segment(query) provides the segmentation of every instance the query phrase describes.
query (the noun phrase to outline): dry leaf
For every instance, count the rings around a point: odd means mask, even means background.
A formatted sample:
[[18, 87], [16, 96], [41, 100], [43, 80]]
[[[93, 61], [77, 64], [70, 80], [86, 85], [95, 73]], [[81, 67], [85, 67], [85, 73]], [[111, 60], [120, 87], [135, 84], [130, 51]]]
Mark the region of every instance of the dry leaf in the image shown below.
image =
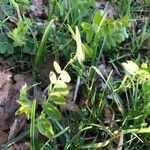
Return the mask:
[[25, 142], [23, 143], [15, 144], [8, 148], [7, 150], [30, 150], [30, 143], [29, 142]]
[[[16, 110], [18, 109], [19, 105], [16, 101], [19, 97], [20, 89], [25, 83], [26, 81], [31, 84], [31, 82], [29, 82], [29, 77], [27, 77], [28, 79], [27, 81], [26, 76], [17, 74], [19, 75], [14, 76], [14, 81], [12, 80], [13, 76], [11, 72], [7, 71], [3, 70], [5, 69], [0, 69], [0, 134], [1, 132], [0, 137], [1, 143], [5, 143], [7, 141], [6, 138], [8, 138], [10, 139], [14, 137], [17, 132], [18, 132], [25, 122], [25, 120], [22, 116], [18, 116], [14, 122], [14, 115]], [[8, 132], [7, 135], [4, 131], [9, 130], [10, 128], [9, 138], [8, 136]], [[14, 82], [15, 80], [15, 84]], [[13, 124], [11, 123], [13, 122]], [[11, 125], [12, 124], [12, 127]]]
[[103, 110], [103, 117], [104, 123], [110, 123], [112, 119], [112, 113], [108, 107], [106, 105]]
[[7, 143], [8, 133], [4, 131], [0, 131], [0, 144], [4, 144], [6, 141]]

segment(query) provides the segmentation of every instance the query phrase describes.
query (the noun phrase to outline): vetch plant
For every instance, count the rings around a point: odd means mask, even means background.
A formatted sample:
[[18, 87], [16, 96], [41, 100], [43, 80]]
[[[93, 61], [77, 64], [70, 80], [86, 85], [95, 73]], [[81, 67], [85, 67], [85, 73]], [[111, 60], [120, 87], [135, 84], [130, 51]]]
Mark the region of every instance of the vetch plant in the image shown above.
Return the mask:
[[[92, 18], [92, 20], [88, 22], [83, 22], [81, 23], [82, 31], [79, 31], [78, 27], [76, 25], [75, 29], [75, 33], [72, 28], [68, 24], [68, 28], [71, 34], [73, 39], [75, 40], [77, 47], [76, 57], [77, 57], [81, 70], [85, 69], [86, 63], [84, 62], [88, 62], [88, 66], [89, 70], [87, 76], [89, 81], [88, 82], [88, 89], [92, 90], [93, 86], [95, 80], [96, 72], [92, 67], [98, 67], [100, 60], [104, 50], [111, 50], [111, 48], [115, 47], [127, 38], [128, 38], [127, 30], [125, 29], [129, 26], [128, 20], [129, 20], [128, 16], [125, 16], [125, 17], [121, 19], [117, 19], [107, 18], [107, 13], [104, 9], [104, 13], [101, 12], [101, 10], [97, 10]], [[80, 79], [80, 78], [78, 75], [78, 79]], [[82, 76], [82, 72], [80, 76]], [[93, 92], [88, 92], [91, 93]]]
[[14, 47], [18, 46], [22, 46], [26, 45], [26, 41], [27, 41], [26, 37], [28, 30], [29, 32], [29, 27], [30, 29], [32, 22], [31, 24], [31, 20], [27, 19], [27, 20], [24, 21], [26, 22], [20, 21], [17, 23], [17, 27], [8, 33], [8, 37], [12, 39], [13, 41], [13, 45]]
[[[42, 102], [42, 111], [41, 111], [39, 116], [35, 118], [35, 114], [36, 100], [32, 101], [28, 98], [28, 94], [27, 93], [29, 89], [29, 87], [25, 84], [20, 91], [20, 97], [17, 102], [22, 106], [16, 111], [16, 113], [17, 115], [23, 113], [25, 113], [26, 114], [28, 119], [31, 119], [30, 130], [30, 135], [32, 134], [31, 138], [32, 148], [35, 149], [34, 144], [35, 146], [35, 139], [34, 137], [35, 127], [37, 127], [39, 132], [46, 137], [49, 138], [53, 137], [56, 133], [54, 131], [50, 120], [60, 120], [62, 116], [60, 111], [58, 110], [57, 106], [65, 104], [65, 97], [69, 92], [69, 90], [67, 84], [68, 83], [71, 81], [71, 78], [67, 71], [64, 69], [62, 70], [58, 63], [55, 60], [53, 64], [56, 72], [56, 73], [53, 71], [50, 72], [49, 77], [51, 82], [49, 86], [48, 87], [48, 91], [47, 95], [44, 96], [44, 98]], [[57, 76], [58, 74], [58, 78]]]
[[9, 39], [7, 37], [4, 33], [0, 33], [0, 54], [6, 54], [4, 53], [11, 54], [14, 52], [14, 48], [13, 48], [12, 44], [9, 43]]
[[[94, 15], [91, 22], [82, 22], [81, 25], [83, 30], [84, 31], [80, 32], [77, 26], [76, 29], [76, 34], [71, 27], [71, 26], [68, 25], [68, 28], [72, 35], [72, 38], [76, 41], [77, 47], [77, 56], [80, 64], [81, 66], [81, 59], [82, 61], [82, 67], [85, 61], [91, 62], [90, 63], [90, 66], [94, 66], [98, 67], [99, 62], [104, 50], [111, 50], [111, 48], [115, 47], [127, 38], [128, 38], [128, 33], [127, 35], [126, 26], [127, 28], [129, 24], [128, 21], [129, 20], [128, 16], [126, 16], [122, 19], [117, 19], [107, 18], [107, 14], [105, 10], [103, 14], [100, 10], [97, 10]], [[92, 71], [95, 71], [91, 69], [89, 75], [90, 80], [94, 80], [95, 78], [95, 72]], [[79, 32], [83, 34], [80, 36]], [[85, 36], [85, 37], [83, 36], [84, 34]], [[90, 84], [93, 85], [93, 84], [94, 83]]]
[[[128, 17], [126, 16], [122, 19], [117, 19], [115, 20], [111, 18], [107, 18], [107, 12], [106, 14], [105, 10], [103, 14], [100, 10], [97, 10], [92, 20], [92, 23], [86, 22], [82, 22], [81, 24], [82, 28], [86, 35], [86, 39], [85, 42], [82, 43], [83, 47], [84, 51], [85, 49], [86, 55], [87, 57], [92, 59], [93, 61], [92, 65], [95, 65], [94, 61], [98, 56], [98, 60], [100, 58], [104, 47], [105, 47], [108, 49], [115, 47], [127, 38], [128, 38], [128, 33], [127, 35], [126, 27], [128, 27]], [[99, 49], [100, 47], [100, 51]]]

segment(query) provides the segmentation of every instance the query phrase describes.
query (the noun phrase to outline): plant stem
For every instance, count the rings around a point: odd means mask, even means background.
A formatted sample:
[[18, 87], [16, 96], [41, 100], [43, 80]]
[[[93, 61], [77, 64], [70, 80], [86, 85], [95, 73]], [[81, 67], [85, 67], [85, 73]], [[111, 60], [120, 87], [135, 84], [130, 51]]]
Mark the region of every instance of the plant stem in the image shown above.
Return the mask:
[[31, 147], [31, 150], [35, 150], [35, 114], [36, 104], [36, 100], [34, 100], [32, 105], [31, 112], [31, 118], [30, 131]]

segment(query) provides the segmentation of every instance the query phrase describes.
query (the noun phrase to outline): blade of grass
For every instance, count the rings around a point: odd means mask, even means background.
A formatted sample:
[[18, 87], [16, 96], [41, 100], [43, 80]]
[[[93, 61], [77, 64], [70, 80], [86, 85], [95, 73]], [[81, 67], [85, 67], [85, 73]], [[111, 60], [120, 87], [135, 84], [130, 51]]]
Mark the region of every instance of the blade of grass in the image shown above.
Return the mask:
[[48, 36], [50, 32], [51, 27], [54, 21], [54, 19], [52, 19], [47, 26], [43, 35], [40, 46], [39, 47], [37, 50], [34, 60], [34, 63], [33, 68], [34, 72], [37, 72], [40, 66], [43, 62], [44, 60], [45, 50], [46, 44], [48, 37]]
[[19, 7], [18, 4], [14, 1], [16, 0], [10, 0], [10, 1], [14, 7], [16, 9], [19, 20], [22, 22], [22, 19]]
[[35, 114], [36, 104], [36, 100], [34, 100], [32, 105], [31, 112], [31, 118], [30, 131], [31, 147], [31, 150], [35, 150]]
[[140, 133], [144, 134], [142, 133], [150, 133], [150, 128], [141, 128], [143, 129], [133, 128], [135, 129], [130, 129], [119, 131], [121, 132], [117, 131], [114, 131], [114, 133], [116, 133], [112, 138], [103, 142], [96, 143], [92, 144], [83, 145], [77, 148], [82, 149], [95, 148], [93, 149], [104, 147], [111, 143], [112, 141], [116, 139], [122, 135], [129, 134], [130, 133], [134, 134], [132, 133], [136, 134], [135, 133], [137, 134]]

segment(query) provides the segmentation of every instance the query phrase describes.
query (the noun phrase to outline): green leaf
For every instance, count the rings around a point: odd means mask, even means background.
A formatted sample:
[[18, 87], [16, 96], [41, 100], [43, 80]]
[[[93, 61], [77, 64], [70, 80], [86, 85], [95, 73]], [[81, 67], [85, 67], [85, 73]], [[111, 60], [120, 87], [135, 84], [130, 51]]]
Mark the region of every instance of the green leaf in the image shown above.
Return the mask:
[[93, 23], [99, 26], [100, 23], [102, 18], [101, 13], [102, 12], [98, 9], [95, 13], [95, 15], [93, 19]]
[[50, 71], [49, 77], [52, 84], [55, 84], [57, 80], [56, 75], [53, 71]]
[[128, 21], [129, 20], [129, 16], [125, 16], [123, 19], [124, 21]]
[[109, 41], [106, 42], [106, 46], [109, 50], [111, 47], [111, 46], [109, 42]]
[[26, 97], [21, 97], [16, 101], [21, 105], [23, 105], [30, 109], [32, 106], [32, 102]]
[[121, 33], [118, 33], [116, 37], [116, 41], [119, 43], [121, 43], [124, 39], [124, 38]]
[[1, 33], [0, 34], [0, 42], [8, 42], [8, 39], [5, 34]]
[[115, 22], [117, 27], [120, 29], [122, 28], [122, 22], [119, 21], [119, 20], [115, 20], [117, 21]]
[[25, 113], [27, 116], [29, 120], [29, 118], [31, 113], [32, 103], [28, 98], [27, 95], [27, 91], [28, 89], [26, 84], [23, 86], [22, 87], [20, 91], [20, 98], [16, 101], [22, 106], [17, 110], [16, 114]]
[[54, 61], [53, 65], [56, 72], [59, 74], [61, 73], [61, 68], [59, 64], [55, 61]]
[[23, 85], [20, 91], [20, 97], [27, 97], [27, 90], [28, 92], [27, 84]]
[[35, 123], [36, 109], [36, 100], [34, 100], [32, 104], [32, 107], [30, 111], [31, 112], [30, 115], [31, 113], [30, 118], [30, 134], [31, 148], [33, 150], [35, 150]]
[[72, 37], [76, 42], [76, 35], [74, 31], [73, 30], [70, 25], [67, 25], [70, 32], [71, 32], [72, 36]]
[[116, 43], [115, 38], [114, 40], [111, 36], [109, 39], [110, 44], [114, 47], [116, 46]]
[[65, 104], [65, 99], [60, 93], [56, 92], [52, 92], [52, 94], [51, 92], [48, 99], [52, 100], [54, 103], [60, 105]]
[[82, 22], [81, 25], [84, 31], [85, 30], [86, 31], [91, 30], [92, 27], [90, 23], [84, 22]]
[[6, 43], [2, 42], [0, 42], [0, 52], [1, 54], [5, 54], [7, 50], [7, 46]]
[[68, 72], [64, 71], [66, 70], [63, 70], [60, 75], [60, 77], [64, 82], [69, 83], [71, 80], [71, 78], [69, 74], [68, 73]]
[[93, 56], [93, 49], [92, 49], [86, 44], [82, 44], [82, 47], [85, 52], [86, 57], [88, 58], [92, 58]]
[[6, 54], [4, 53], [8, 52], [8, 54], [12, 54], [13, 52], [13, 45], [8, 42], [8, 38], [4, 35], [6, 34], [0, 33], [0, 53], [2, 54]]
[[139, 71], [139, 68], [136, 63], [135, 63], [131, 61], [127, 61], [127, 63], [122, 63], [122, 64], [124, 68], [129, 74], [134, 75]]
[[21, 6], [19, 7], [24, 7], [22, 8], [27, 9], [30, 5], [29, 0], [15, 0], [18, 4], [19, 5]]
[[45, 101], [42, 106], [43, 107], [43, 111], [50, 117], [53, 119], [55, 119], [60, 120], [62, 116], [58, 109], [54, 106], [48, 102], [46, 101]]
[[149, 71], [146, 69], [142, 69], [140, 70], [139, 70], [138, 74], [139, 74], [141, 78], [142, 76], [142, 80], [145, 79], [143, 80], [148, 79], [150, 79], [150, 71]]
[[76, 27], [76, 38], [77, 50], [77, 54], [76, 52], [77, 58], [80, 64], [83, 64], [84, 59], [85, 61], [85, 56], [84, 52], [82, 48], [82, 44], [79, 30], [77, 26]]
[[128, 38], [129, 37], [127, 33], [127, 31], [125, 27], [122, 28], [122, 33], [124, 36], [124, 38]]
[[108, 27], [107, 26], [103, 26], [102, 31], [102, 33], [105, 37], [109, 32]]
[[142, 63], [141, 68], [144, 69], [148, 69], [148, 67], [147, 63]]
[[13, 45], [9, 43], [6, 43], [6, 50], [8, 53], [9, 54], [13, 54], [14, 50]]
[[110, 19], [108, 22], [108, 27], [110, 31], [114, 30], [115, 26], [114, 24], [114, 20]]
[[44, 32], [40, 43], [38, 47], [36, 55], [33, 57], [35, 57], [33, 66], [35, 71], [36, 71], [40, 68], [41, 64], [43, 64], [44, 59], [45, 55], [46, 51], [45, 53], [46, 49], [46, 44], [48, 40], [50, 32], [51, 32], [52, 25], [54, 24], [54, 19], [50, 20], [52, 21], [49, 21], [45, 29], [44, 28]]
[[87, 31], [86, 34], [86, 39], [87, 43], [90, 43], [92, 41], [94, 33], [91, 31]]
[[22, 113], [26, 113], [27, 111], [27, 107], [24, 105], [22, 105], [15, 113], [15, 115], [18, 115]]
[[123, 25], [126, 27], [130, 26], [129, 25], [129, 17], [127, 16], [126, 15], [123, 19]]
[[22, 46], [25, 45], [26, 41], [25, 37], [24, 33], [25, 34], [23, 29], [24, 29], [23, 23], [22, 22], [18, 22], [17, 27], [10, 32], [8, 33], [8, 37], [12, 39], [14, 41], [13, 45], [14, 43], [14, 47], [18, 46]]
[[49, 121], [45, 118], [43, 117], [39, 117], [37, 120], [37, 126], [40, 133], [48, 138], [52, 137], [54, 134], [54, 132], [52, 126]]
[[61, 80], [57, 80], [57, 81], [54, 86], [52, 92], [57, 92], [64, 96], [66, 96], [69, 92], [67, 84], [63, 81]]

